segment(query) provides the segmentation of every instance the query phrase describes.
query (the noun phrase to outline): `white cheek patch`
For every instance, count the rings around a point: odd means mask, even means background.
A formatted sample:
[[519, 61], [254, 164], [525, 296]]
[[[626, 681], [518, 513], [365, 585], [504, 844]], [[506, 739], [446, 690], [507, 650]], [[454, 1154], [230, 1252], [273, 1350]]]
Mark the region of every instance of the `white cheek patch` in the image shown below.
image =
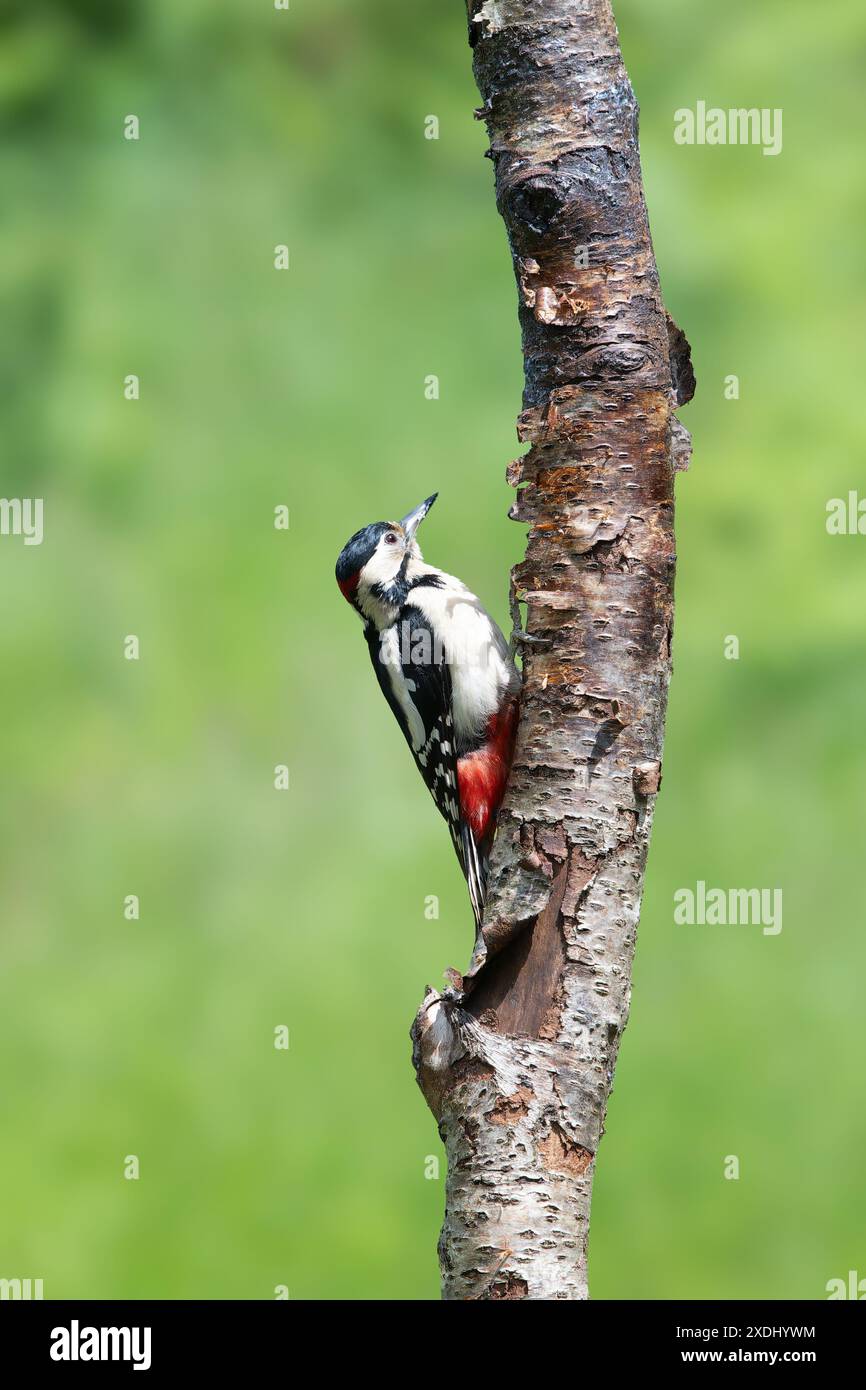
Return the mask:
[[404, 556], [404, 550], [402, 544], [387, 545], [383, 536], [370, 559], [363, 568], [361, 581], [368, 589], [378, 585], [388, 586], [393, 582], [400, 570]]
[[[402, 567], [405, 551], [399, 541], [393, 545], [387, 545], [383, 535], [375, 551], [360, 572], [356, 601], [361, 613], [381, 629], [393, 622], [397, 605], [387, 596]], [[384, 590], [385, 597], [373, 592], [377, 588]]]

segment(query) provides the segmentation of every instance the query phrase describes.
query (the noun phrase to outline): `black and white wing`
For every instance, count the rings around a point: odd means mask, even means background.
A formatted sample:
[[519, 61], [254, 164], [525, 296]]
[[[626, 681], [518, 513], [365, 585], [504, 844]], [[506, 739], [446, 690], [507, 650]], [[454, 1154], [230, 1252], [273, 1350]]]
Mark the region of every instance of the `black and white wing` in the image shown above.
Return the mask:
[[480, 923], [484, 898], [484, 868], [471, 830], [461, 816], [453, 719], [450, 670], [423, 614], [412, 604], [405, 605], [396, 623], [380, 633], [370, 624], [365, 633], [379, 684], [412, 752], [415, 763], [447, 825], [467, 882], [475, 918]]

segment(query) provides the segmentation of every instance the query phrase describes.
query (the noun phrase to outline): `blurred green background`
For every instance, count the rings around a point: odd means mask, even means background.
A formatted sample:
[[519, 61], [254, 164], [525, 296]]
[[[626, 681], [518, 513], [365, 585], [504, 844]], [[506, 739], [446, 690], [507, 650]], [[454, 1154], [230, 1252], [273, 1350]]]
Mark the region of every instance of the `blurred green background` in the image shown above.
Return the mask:
[[[511, 270], [475, 104], [462, 0], [292, 0], [288, 14], [264, 0], [16, 1], [0, 20], [2, 495], [45, 497], [45, 544], [0, 539], [3, 612], [0, 1013], [0, 1277], [43, 1277], [46, 1297], [270, 1298], [282, 1283], [294, 1298], [435, 1298], [444, 1175], [426, 1176], [441, 1146], [411, 1071], [407, 1031], [425, 984], [469, 960], [471, 916], [450, 843], [375, 686], [358, 624], [333, 585], [333, 560], [352, 530], [441, 492], [423, 536], [428, 557], [466, 578], [505, 623], [507, 569], [522, 553], [522, 530], [505, 519], [522, 377]], [[862, 83], [866, 22], [861, 0], [817, 8], [806, 0], [617, 0], [624, 53], [640, 103], [646, 192], [667, 305], [692, 341], [700, 391], [683, 418], [696, 439], [693, 469], [678, 481], [678, 615], [666, 761], [638, 944], [634, 998], [599, 1164], [590, 1252], [594, 1298], [824, 1298], [827, 1279], [866, 1272], [863, 853], [866, 538], [826, 535], [826, 500], [866, 486], [862, 393], [864, 177]], [[675, 146], [672, 113], [696, 103], [784, 108], [784, 152]], [[696, 883], [784, 889], [784, 930], [674, 926], [672, 893]], [[273, 269], [276, 244], [290, 246], [290, 271]], [[140, 141], [122, 138], [127, 114], [140, 117]], [[126, 895], [140, 895], [140, 921], [124, 919]], [[141, 400], [123, 396], [127, 374], [140, 374]], [[140, 637], [140, 661], [123, 659], [127, 634]], [[725, 1155], [740, 1157], [740, 1180], [724, 1180]], [[285, 763], [291, 790], [274, 790], [274, 765]], [[272, 526], [278, 504], [292, 511], [288, 533]], [[740, 400], [725, 400], [724, 377], [740, 376]], [[727, 634], [742, 644], [738, 662], [723, 658]], [[440, 118], [439, 141], [423, 138], [428, 114]], [[128, 1154], [140, 1158], [139, 1181], [123, 1178]], [[440, 399], [424, 399], [427, 375], [440, 377]], [[273, 1048], [279, 1024], [290, 1028], [289, 1051]]]

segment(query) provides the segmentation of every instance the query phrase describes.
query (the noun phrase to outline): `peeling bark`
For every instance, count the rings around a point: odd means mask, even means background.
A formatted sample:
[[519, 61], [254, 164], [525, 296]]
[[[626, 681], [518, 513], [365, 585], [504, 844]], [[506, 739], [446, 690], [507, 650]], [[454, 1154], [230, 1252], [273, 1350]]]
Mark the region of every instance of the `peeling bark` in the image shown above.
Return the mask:
[[695, 390], [688, 345], [662, 304], [643, 196], [637, 137], [637, 106], [625, 71], [609, 0], [468, 0], [470, 39], [495, 171], [497, 203], [509, 235], [517, 283], [526, 386], [517, 436], [531, 447], [507, 472], [519, 495], [509, 514], [529, 526], [526, 558], [512, 574], [512, 612], [525, 603], [524, 682], [516, 756], [494, 844], [488, 904], [463, 992], [429, 990], [412, 1029], [417, 1076], [447, 1148], [448, 1178], [440, 1251], [444, 1298], [586, 1299], [590, 1201], [594, 1166], [620, 1041], [628, 1014], [632, 962], [653, 809], [661, 778], [664, 721], [671, 662], [674, 563], [673, 480], [688, 463], [690, 438], [673, 413]]

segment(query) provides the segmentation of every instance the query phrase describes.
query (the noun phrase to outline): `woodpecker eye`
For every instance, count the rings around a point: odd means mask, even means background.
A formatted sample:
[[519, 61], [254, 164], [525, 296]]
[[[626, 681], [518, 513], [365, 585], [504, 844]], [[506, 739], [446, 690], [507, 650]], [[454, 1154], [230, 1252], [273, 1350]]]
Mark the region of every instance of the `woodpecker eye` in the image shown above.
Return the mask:
[[384, 538], [386, 545], [393, 545], [397, 543], [397, 538], [396, 534], [392, 532], [387, 532]]

